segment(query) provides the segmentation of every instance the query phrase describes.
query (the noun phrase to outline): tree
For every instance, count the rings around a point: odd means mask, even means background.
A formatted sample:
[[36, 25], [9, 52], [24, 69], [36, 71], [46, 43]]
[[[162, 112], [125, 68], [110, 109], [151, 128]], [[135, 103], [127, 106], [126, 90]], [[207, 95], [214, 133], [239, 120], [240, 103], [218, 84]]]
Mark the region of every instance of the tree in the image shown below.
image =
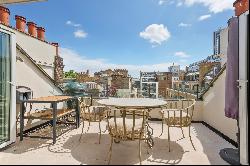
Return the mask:
[[67, 72], [64, 72], [64, 78], [76, 78], [77, 74], [78, 73], [73, 70], [71, 70]]

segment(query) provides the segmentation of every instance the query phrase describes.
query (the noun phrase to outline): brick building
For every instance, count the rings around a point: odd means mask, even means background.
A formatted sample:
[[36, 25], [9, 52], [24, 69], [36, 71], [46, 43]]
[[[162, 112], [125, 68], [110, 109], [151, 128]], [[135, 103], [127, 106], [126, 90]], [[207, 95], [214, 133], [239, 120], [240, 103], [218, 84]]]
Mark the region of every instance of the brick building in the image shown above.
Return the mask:
[[157, 72], [156, 77], [157, 82], [158, 80], [158, 92], [160, 97], [166, 97], [166, 89], [169, 88], [171, 89], [172, 87], [172, 73], [170, 72]]
[[122, 74], [118, 75], [114, 74], [113, 76], [112, 74], [111, 86], [116, 88], [117, 89], [131, 89], [132, 78], [131, 77], [120, 75]]
[[76, 81], [80, 83], [89, 82], [94, 82], [98, 79], [95, 77], [91, 77], [89, 73], [89, 70], [85, 71], [87, 72], [83, 72], [77, 73], [76, 80]]

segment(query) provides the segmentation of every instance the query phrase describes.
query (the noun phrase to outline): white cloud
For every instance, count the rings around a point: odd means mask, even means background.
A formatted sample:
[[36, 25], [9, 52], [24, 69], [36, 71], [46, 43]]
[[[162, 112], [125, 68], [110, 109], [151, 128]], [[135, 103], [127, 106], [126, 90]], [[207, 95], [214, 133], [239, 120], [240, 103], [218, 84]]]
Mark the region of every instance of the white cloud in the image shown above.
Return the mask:
[[208, 7], [209, 11], [213, 13], [217, 13], [222, 12], [226, 10], [233, 10], [233, 4], [235, 0], [182, 0], [184, 4], [188, 6], [192, 6], [196, 4], [200, 4], [206, 7]]
[[158, 5], [162, 5], [166, 4], [170, 5], [175, 3], [175, 1], [173, 0], [159, 0], [158, 3]]
[[183, 5], [184, 4], [180, 1], [179, 1], [176, 6], [179, 7]]
[[70, 26], [71, 26], [75, 27], [79, 29], [77, 30], [75, 30], [74, 35], [76, 38], [86, 38], [88, 34], [89, 33], [87, 33], [83, 30], [78, 28], [80, 27], [81, 27], [81, 24], [77, 24], [71, 21], [72, 20], [67, 20], [69, 21], [66, 21], [66, 24]]
[[181, 22], [178, 26], [181, 27], [190, 27], [192, 25], [190, 24], [189, 24]]
[[234, 4], [235, 0], [177, 0], [173, 1], [167, 0], [159, 0], [158, 3], [160, 5], [168, 4], [172, 4], [175, 3], [177, 7], [184, 5], [188, 6], [189, 7], [195, 5], [202, 5], [208, 8], [209, 11], [213, 13], [218, 13], [222, 12], [226, 10], [233, 10], [233, 2]]
[[71, 25], [72, 23], [69, 19], [66, 23], [67, 25]]
[[152, 24], [147, 27], [146, 28], [143, 32], [140, 32], [139, 36], [145, 39], [151, 41], [149, 42], [155, 45], [156, 44], [161, 45], [161, 43], [168, 40], [169, 39], [171, 35], [167, 28], [168, 27], [166, 27], [162, 24]]
[[164, 0], [161, 0], [157, 3], [160, 5], [162, 5], [168, 1]]
[[74, 32], [74, 36], [77, 38], [86, 38], [88, 34], [89, 33], [84, 32], [84, 30], [79, 30], [81, 29], [77, 30]]
[[188, 54], [182, 51], [178, 51], [180, 52], [176, 52], [175, 55], [176, 56], [182, 58], [186, 58], [190, 57]]
[[65, 66], [64, 71], [74, 70], [78, 72], [82, 71], [86, 71], [88, 69], [93, 73], [101, 70], [112, 69], [122, 68], [123, 69], [127, 69], [131, 75], [131, 76], [135, 77], [139, 77], [140, 70], [141, 71], [168, 71], [168, 67], [173, 64], [171, 63], [163, 63], [155, 64], [141, 65], [117, 64], [111, 63], [106, 60], [102, 59], [90, 59], [84, 56], [82, 56], [75, 51], [71, 49], [62, 47], [61, 49], [60, 47], [60, 55], [64, 60], [63, 59], [64, 63]]
[[80, 27], [81, 25], [82, 24], [77, 24], [69, 20], [65, 23], [68, 25], [76, 27]]
[[198, 18], [199, 21], [202, 21], [207, 19], [211, 17], [211, 15], [209, 14], [205, 15], [203, 15]]

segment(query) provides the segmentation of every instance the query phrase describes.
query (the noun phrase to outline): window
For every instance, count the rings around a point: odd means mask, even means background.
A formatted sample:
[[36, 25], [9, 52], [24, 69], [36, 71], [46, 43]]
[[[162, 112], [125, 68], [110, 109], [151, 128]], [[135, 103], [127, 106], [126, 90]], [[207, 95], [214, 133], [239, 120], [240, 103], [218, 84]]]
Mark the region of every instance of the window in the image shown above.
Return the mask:
[[10, 35], [0, 32], [0, 111], [0, 145], [5, 142], [8, 142], [10, 139], [10, 116], [11, 86], [10, 84], [11, 80], [11, 64], [10, 45]]

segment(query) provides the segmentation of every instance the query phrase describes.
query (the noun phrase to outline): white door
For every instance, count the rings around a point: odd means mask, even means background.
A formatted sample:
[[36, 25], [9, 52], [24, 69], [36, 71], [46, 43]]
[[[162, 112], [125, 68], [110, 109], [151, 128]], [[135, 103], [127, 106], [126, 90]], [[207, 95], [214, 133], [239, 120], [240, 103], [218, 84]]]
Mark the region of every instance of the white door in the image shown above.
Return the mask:
[[15, 66], [15, 60], [16, 50], [12, 49], [16, 47], [14, 36], [14, 34], [13, 34], [0, 28], [0, 148], [4, 147], [15, 141], [16, 137], [16, 121], [15, 123], [16, 115], [16, 110], [15, 87], [13, 83], [15, 74], [14, 70]]
[[247, 33], [249, 32], [248, 22], [249, 16], [249, 11], [240, 16], [239, 19], [239, 81], [238, 79], [239, 85], [239, 117], [240, 137], [240, 160], [241, 164], [248, 165], [249, 161], [248, 160], [248, 104], [247, 100], [248, 96], [248, 85], [249, 65], [248, 63], [249, 59], [249, 48], [248, 46], [249, 42], [249, 38]]

